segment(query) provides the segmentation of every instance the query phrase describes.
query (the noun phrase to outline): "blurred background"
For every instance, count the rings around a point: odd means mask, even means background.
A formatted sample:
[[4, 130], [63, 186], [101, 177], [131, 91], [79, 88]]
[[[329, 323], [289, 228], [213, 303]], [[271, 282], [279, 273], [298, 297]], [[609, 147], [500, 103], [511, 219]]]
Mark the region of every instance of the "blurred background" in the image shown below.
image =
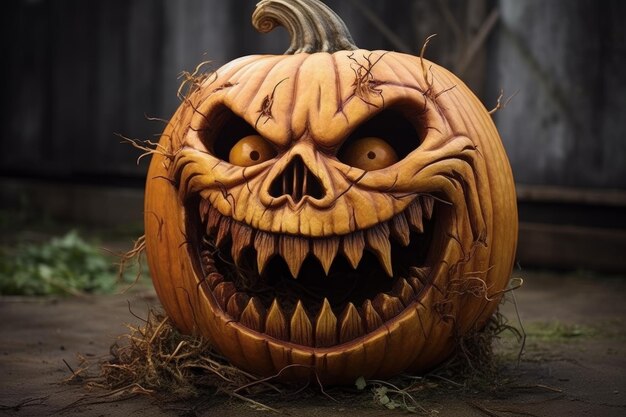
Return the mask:
[[[164, 125], [149, 118], [169, 119], [179, 104], [176, 94], [181, 70], [193, 70], [200, 61], [211, 60], [213, 69], [243, 54], [283, 53], [290, 41], [282, 28], [268, 35], [257, 34], [249, 22], [256, 0], [6, 0], [2, 7], [2, 107], [0, 129], [0, 227], [5, 242], [28, 228], [69, 226], [141, 233], [143, 189], [148, 160], [136, 165], [137, 151], [121, 143], [115, 133], [138, 139], [157, 138]], [[393, 0], [326, 0], [344, 20], [361, 48], [395, 50], [417, 55], [426, 37], [437, 32], [425, 56], [455, 72], [475, 91], [488, 109], [494, 108], [501, 88], [512, 100], [494, 116], [512, 165], [517, 185], [520, 216], [519, 266], [626, 272], [626, 77], [622, 77], [626, 62], [626, 2], [618, 0]]]

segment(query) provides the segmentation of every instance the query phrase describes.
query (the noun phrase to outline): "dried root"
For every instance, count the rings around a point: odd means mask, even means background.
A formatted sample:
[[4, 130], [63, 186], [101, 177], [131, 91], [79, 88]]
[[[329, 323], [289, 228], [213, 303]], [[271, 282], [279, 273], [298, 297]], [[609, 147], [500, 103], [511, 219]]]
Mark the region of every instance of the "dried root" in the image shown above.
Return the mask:
[[457, 335], [454, 355], [435, 370], [425, 376], [445, 381], [452, 385], [466, 389], [487, 389], [497, 386], [500, 378], [499, 364], [494, 351], [494, 342], [501, 337], [504, 333], [509, 332], [515, 336], [520, 343], [523, 339], [523, 334], [515, 327], [509, 324], [504, 316], [497, 311], [489, 320], [484, 328], [475, 330], [465, 335]]
[[385, 104], [382, 90], [378, 87], [383, 83], [375, 79], [372, 73], [373, 68], [377, 65], [386, 54], [380, 55], [377, 59], [373, 60], [372, 57], [373, 53], [363, 57], [365, 64], [360, 63], [354, 56], [354, 52], [347, 57], [354, 63], [350, 66], [355, 75], [355, 80], [352, 85], [354, 88], [354, 96], [358, 97], [365, 103], [374, 107], [380, 107], [371, 101], [370, 97], [377, 96], [382, 100], [382, 108]]
[[231, 365], [214, 351], [209, 342], [198, 336], [183, 335], [176, 330], [168, 317], [151, 310], [141, 325], [127, 325], [128, 333], [120, 337], [110, 348], [111, 357], [99, 363], [99, 376], [87, 376], [90, 365], [83, 357], [78, 371], [72, 370], [72, 375], [67, 382], [86, 382], [87, 388], [103, 388], [126, 399], [138, 394], [151, 396], [162, 401], [178, 401], [197, 398], [206, 393], [222, 393], [251, 403], [258, 409], [274, 410], [248, 397], [268, 393], [281, 393], [279, 386], [273, 385], [269, 379], [262, 379], [239, 369]]
[[213, 76], [217, 80], [217, 73], [214, 71], [204, 71], [204, 67], [212, 61], [204, 61], [197, 65], [193, 72], [182, 71], [179, 78], [183, 80], [178, 88], [177, 95], [180, 100], [183, 101], [187, 100], [195, 91], [197, 91], [204, 81]]
[[506, 99], [507, 100], [502, 101], [504, 96], [504, 91], [502, 88], [497, 99], [496, 107], [487, 112], [491, 115], [495, 114], [496, 112], [505, 108], [509, 103], [517, 94], [520, 91], [518, 90]]
[[420, 62], [422, 73], [423, 78], [427, 85], [427, 91], [431, 91], [433, 84], [433, 77], [431, 72], [430, 81], [428, 75], [430, 68], [427, 69], [425, 64], [424, 57], [426, 49], [432, 38], [438, 35], [436, 34], [432, 34], [426, 38], [420, 52]]
[[138, 166], [141, 160], [141, 159], [147, 156], [156, 154], [165, 157], [168, 161], [173, 161], [178, 151], [174, 151], [171, 149], [167, 148], [160, 144], [149, 140], [132, 139], [119, 134], [115, 134], [122, 139], [122, 143], [126, 143], [144, 152], [137, 158], [136, 162]]
[[143, 269], [142, 259], [146, 249], [145, 235], [142, 235], [135, 241], [132, 249], [127, 252], [119, 254], [120, 260], [118, 266], [118, 281], [121, 282], [124, 280], [124, 276], [131, 262], [136, 263], [137, 271], [135, 277], [131, 285], [123, 291], [126, 291], [134, 286], [140, 279], [142, 275]]

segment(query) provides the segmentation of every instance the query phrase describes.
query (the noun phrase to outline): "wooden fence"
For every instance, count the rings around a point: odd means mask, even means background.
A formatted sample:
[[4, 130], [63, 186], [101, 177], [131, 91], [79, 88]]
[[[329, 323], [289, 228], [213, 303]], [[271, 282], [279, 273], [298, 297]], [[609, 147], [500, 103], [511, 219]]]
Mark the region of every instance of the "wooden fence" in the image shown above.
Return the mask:
[[[255, 53], [282, 53], [288, 43], [285, 31], [266, 35], [256, 34], [249, 23], [256, 0], [6, 0], [3, 9], [2, 104], [0, 131], [0, 176], [16, 178], [30, 177], [94, 183], [141, 184], [146, 166], [135, 166], [136, 151], [120, 143], [114, 132], [137, 138], [149, 138], [161, 131], [162, 124], [146, 120], [146, 116], [168, 118], [177, 106], [177, 77], [181, 70], [194, 68], [199, 61], [212, 60], [216, 67], [240, 55]], [[506, 96], [518, 91], [512, 102], [496, 117], [518, 181], [531, 184], [626, 188], [626, 79], [620, 74], [626, 66], [626, 30], [622, 22], [626, 16], [626, 2], [582, 0], [498, 0], [392, 0], [335, 0], [327, 2], [345, 19], [359, 45], [369, 49], [383, 48], [417, 53], [427, 35], [438, 32], [428, 51], [428, 57], [456, 71], [478, 92], [488, 107], [494, 106], [500, 87], [504, 87]]]

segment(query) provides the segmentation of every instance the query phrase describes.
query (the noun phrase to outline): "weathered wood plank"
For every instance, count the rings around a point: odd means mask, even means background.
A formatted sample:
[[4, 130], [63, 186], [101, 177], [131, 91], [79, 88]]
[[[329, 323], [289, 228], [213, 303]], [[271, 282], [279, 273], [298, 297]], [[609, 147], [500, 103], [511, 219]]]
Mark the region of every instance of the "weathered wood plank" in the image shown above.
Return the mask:
[[603, 229], [575, 226], [526, 223], [520, 223], [517, 259], [522, 267], [543, 267], [571, 269], [585, 269], [612, 272], [626, 272], [626, 231], [622, 230]]

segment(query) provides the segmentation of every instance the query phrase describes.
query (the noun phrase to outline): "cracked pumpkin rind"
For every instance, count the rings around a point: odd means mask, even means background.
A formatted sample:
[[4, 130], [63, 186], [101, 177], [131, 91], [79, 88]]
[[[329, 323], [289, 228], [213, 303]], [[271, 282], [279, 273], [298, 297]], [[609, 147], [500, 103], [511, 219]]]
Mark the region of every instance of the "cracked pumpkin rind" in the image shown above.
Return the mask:
[[[417, 372], [429, 369], [449, 356], [455, 345], [455, 337], [482, 327], [498, 305], [512, 268], [517, 240], [517, 214], [513, 180], [508, 161], [490, 114], [462, 82], [445, 69], [420, 58], [393, 52], [357, 50], [282, 56], [253, 56], [240, 58], [221, 68], [185, 100], [167, 126], [159, 144], [169, 155], [154, 154], [149, 170], [145, 197], [145, 223], [148, 260], [156, 291], [168, 315], [182, 332], [204, 334], [225, 357], [241, 368], [265, 377], [282, 371], [281, 378], [288, 380], [308, 378], [314, 372], [326, 383], [352, 383], [358, 376], [384, 378], [406, 371]], [[448, 214], [439, 226], [429, 257], [433, 259], [431, 281], [419, 300], [374, 331], [348, 342], [325, 348], [305, 346], [274, 338], [241, 325], [224, 312], [204, 284], [189, 248], [185, 200], [190, 193], [197, 193], [209, 201], [220, 213], [257, 230], [289, 235], [322, 238], [344, 235], [375, 226], [404, 211], [412, 201], [396, 197], [412, 192], [432, 193], [448, 203], [441, 206]], [[319, 149], [335, 149], [359, 125], [380, 111], [383, 107], [418, 113], [423, 109], [427, 132], [419, 147], [393, 166], [368, 173], [342, 165], [336, 158], [322, 156]], [[224, 104], [284, 152], [274, 160], [244, 169], [213, 161], [199, 135], [211, 113]], [[291, 153], [296, 153], [314, 170], [334, 200], [333, 205], [303, 203], [296, 212], [290, 205], [272, 206], [263, 192], [272, 173], [287, 164]], [[379, 60], [370, 70], [372, 89], [359, 90], [355, 84], [354, 59], [366, 66], [365, 56]], [[341, 183], [358, 184], [345, 193]], [[484, 292], [469, 291], [484, 282]]]

